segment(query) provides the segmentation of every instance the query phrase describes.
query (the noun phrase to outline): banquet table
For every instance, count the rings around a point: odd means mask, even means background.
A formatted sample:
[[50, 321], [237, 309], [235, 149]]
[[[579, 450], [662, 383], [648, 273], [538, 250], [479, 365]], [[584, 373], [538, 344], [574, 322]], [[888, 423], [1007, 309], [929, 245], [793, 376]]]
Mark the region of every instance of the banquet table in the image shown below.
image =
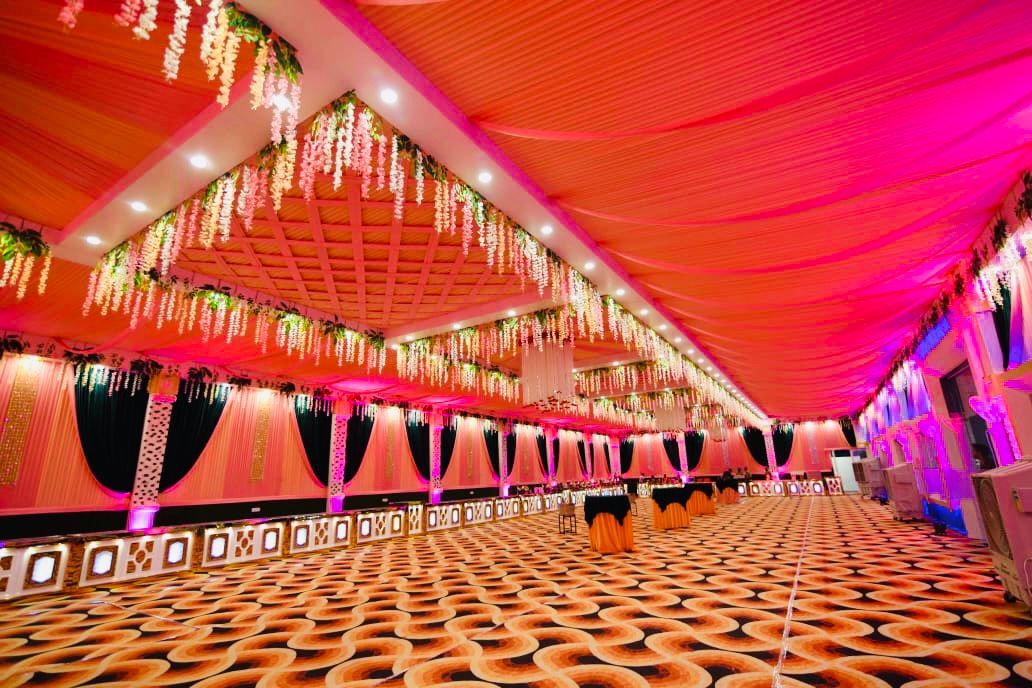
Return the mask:
[[715, 482], [717, 493], [717, 502], [723, 504], [734, 504], [738, 503], [740, 495], [738, 491], [739, 481], [734, 478], [718, 478]]
[[688, 511], [691, 516], [716, 513], [715, 504], [716, 489], [713, 483], [706, 482], [686, 483], [685, 488], [689, 490], [690, 495], [688, 503]]
[[630, 515], [630, 501], [627, 495], [603, 496], [589, 496], [584, 499], [584, 516], [589, 528], [589, 538], [592, 549], [601, 553], [610, 553], [633, 550], [634, 543], [633, 532], [633, 521]]
[[690, 526], [690, 516], [688, 510], [688, 506], [692, 492], [684, 487], [665, 487], [654, 489], [652, 493], [653, 507], [653, 524], [656, 529], [665, 529], [684, 528]]

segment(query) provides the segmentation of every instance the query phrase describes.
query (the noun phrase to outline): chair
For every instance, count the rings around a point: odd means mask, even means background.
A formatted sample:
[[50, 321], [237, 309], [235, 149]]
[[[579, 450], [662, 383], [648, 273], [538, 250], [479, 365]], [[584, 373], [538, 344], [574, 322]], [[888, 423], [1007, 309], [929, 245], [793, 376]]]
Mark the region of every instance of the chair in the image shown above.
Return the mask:
[[560, 535], [570, 532], [576, 533], [577, 527], [575, 508], [572, 503], [561, 503], [558, 508], [559, 528]]

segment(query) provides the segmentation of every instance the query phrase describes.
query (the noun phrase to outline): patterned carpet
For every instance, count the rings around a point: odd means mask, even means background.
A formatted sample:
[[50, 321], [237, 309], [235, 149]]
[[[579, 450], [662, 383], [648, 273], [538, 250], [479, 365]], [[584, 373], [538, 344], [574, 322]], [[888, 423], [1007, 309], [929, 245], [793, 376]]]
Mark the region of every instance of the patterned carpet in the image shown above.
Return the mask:
[[559, 536], [553, 514], [346, 550], [0, 606], [0, 686], [417, 686], [720, 686], [911, 686], [1029, 686], [1032, 679], [1032, 616], [1004, 602], [986, 550], [960, 537], [933, 537], [927, 525], [894, 523], [884, 507], [851, 497], [752, 500], [694, 520], [691, 530], [653, 532], [649, 501], [639, 505], [635, 552], [603, 557], [589, 551], [583, 520], [576, 536]]

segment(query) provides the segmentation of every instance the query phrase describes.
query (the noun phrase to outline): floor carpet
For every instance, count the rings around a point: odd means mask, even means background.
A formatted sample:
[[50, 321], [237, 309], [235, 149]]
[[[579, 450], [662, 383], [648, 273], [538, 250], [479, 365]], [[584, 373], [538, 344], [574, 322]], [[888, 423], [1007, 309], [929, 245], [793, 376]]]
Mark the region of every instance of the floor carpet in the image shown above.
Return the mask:
[[0, 685], [237, 686], [620, 686], [888, 686], [1032, 686], [1032, 617], [1018, 606], [1005, 603], [985, 548], [958, 536], [934, 537], [929, 526], [894, 522], [885, 508], [850, 496], [790, 499], [752, 499], [695, 519], [689, 530], [653, 531], [647, 500], [635, 518], [636, 550], [603, 557], [589, 550], [583, 520], [575, 536], [559, 536], [554, 513], [440, 534], [59, 596], [0, 605]]

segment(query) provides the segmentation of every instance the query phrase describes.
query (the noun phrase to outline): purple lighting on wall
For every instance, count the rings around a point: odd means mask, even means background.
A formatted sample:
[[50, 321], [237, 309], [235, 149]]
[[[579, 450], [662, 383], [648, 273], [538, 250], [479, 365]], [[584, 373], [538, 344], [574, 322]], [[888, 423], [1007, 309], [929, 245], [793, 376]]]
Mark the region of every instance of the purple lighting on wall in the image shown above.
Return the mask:
[[131, 508], [129, 512], [128, 525], [128, 530], [133, 531], [140, 531], [152, 529], [155, 514], [160, 508], [155, 505], [148, 505], [146, 506], [139, 506]]

